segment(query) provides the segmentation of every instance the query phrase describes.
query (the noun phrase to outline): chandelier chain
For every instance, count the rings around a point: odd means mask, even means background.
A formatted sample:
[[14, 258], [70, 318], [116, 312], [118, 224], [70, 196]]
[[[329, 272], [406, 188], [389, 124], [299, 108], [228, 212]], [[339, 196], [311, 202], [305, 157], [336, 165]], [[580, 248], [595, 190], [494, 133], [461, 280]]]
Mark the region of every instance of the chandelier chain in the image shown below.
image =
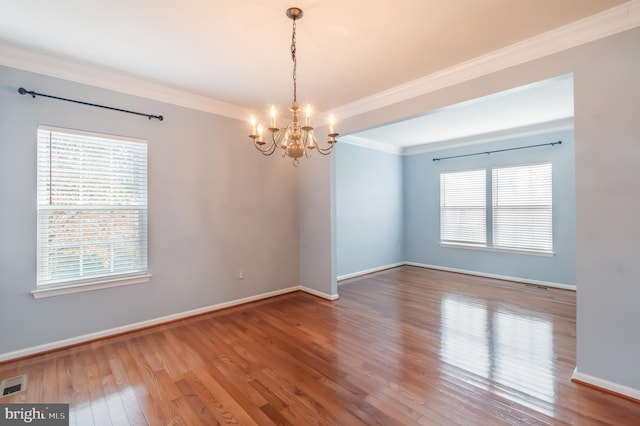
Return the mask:
[[291, 55], [293, 62], [293, 100], [294, 104], [297, 104], [297, 83], [296, 72], [297, 68], [296, 49], [296, 20], [294, 17], [293, 22], [292, 40], [291, 49]]

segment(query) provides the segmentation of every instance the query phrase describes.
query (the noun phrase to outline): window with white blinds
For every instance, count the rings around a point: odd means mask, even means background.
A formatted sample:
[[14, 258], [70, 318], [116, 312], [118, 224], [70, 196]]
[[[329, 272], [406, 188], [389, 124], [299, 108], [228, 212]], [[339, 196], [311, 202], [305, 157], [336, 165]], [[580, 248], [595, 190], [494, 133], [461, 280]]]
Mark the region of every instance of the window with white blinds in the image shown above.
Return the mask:
[[447, 173], [441, 173], [440, 178], [441, 238], [442, 243], [456, 243], [480, 245], [486, 246], [486, 169]]
[[552, 229], [552, 167], [550, 163], [544, 163], [510, 167], [493, 168], [492, 173], [493, 247], [536, 251], [551, 253], [553, 248]]
[[[467, 245], [500, 249], [528, 251], [549, 254], [553, 253], [552, 204], [552, 163], [533, 164], [446, 173], [440, 173], [441, 243]], [[489, 172], [489, 182], [486, 181]], [[492, 223], [487, 229], [488, 222]]]
[[43, 126], [39, 126], [37, 138], [37, 287], [54, 287], [147, 274], [147, 141]]

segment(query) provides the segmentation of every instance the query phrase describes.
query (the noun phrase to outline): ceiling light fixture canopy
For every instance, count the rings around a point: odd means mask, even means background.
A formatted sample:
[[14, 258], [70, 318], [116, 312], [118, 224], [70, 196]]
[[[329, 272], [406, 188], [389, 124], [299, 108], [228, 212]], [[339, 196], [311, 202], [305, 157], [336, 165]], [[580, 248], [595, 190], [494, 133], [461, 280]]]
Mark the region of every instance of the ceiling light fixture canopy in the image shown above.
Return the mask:
[[311, 106], [307, 104], [305, 124], [301, 126], [298, 120], [299, 107], [297, 101], [297, 80], [296, 71], [297, 67], [296, 50], [296, 21], [303, 17], [303, 11], [299, 8], [293, 7], [286, 10], [286, 14], [293, 22], [291, 49], [291, 55], [293, 63], [293, 99], [290, 109], [292, 116], [291, 123], [284, 127], [278, 128], [276, 123], [277, 113], [275, 106], [271, 105], [271, 119], [270, 126], [267, 130], [271, 133], [271, 143], [263, 141], [263, 126], [256, 121], [255, 116], [251, 115], [251, 122], [252, 132], [249, 136], [253, 141], [256, 148], [266, 156], [272, 155], [278, 148], [283, 150], [283, 157], [288, 156], [293, 159], [294, 166], [298, 166], [299, 160], [303, 155], [309, 158], [312, 151], [315, 150], [324, 156], [331, 153], [336, 142], [336, 138], [339, 134], [335, 132], [333, 115], [330, 115], [327, 146], [323, 147], [319, 145], [313, 132], [314, 128], [310, 125], [311, 113]]

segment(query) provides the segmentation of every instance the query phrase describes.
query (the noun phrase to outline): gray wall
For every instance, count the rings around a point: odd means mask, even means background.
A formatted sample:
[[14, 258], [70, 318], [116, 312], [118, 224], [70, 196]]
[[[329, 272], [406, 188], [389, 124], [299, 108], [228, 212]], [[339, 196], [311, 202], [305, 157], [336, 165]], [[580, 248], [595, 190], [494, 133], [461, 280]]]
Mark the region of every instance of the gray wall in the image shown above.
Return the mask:
[[[298, 179], [296, 171], [289, 162], [277, 157], [266, 159], [252, 147], [244, 122], [4, 67], [0, 67], [0, 354], [280, 289], [299, 285]], [[153, 277], [149, 283], [107, 289], [35, 300], [30, 293], [36, 286], [36, 127], [41, 124], [148, 139], [149, 167], [149, 267]], [[16, 93], [19, 86], [40, 92], [165, 116], [163, 122], [125, 114], [43, 98], [34, 99]], [[244, 269], [244, 280], [237, 280], [238, 269]]]
[[343, 143], [336, 146], [336, 225], [337, 275], [341, 276], [397, 263], [403, 261], [402, 218], [402, 156], [373, 150], [350, 144]]
[[640, 250], [640, 28], [632, 31], [597, 42], [576, 52], [576, 68], [580, 70], [574, 77], [575, 86], [577, 209], [577, 224], [578, 338], [578, 371], [637, 389], [640, 396], [640, 370], [638, 363], [640, 352], [640, 278], [638, 271]]
[[[637, 307], [640, 294], [637, 265], [640, 248], [640, 151], [638, 143], [640, 132], [640, 85], [637, 80], [640, 72], [640, 29], [631, 30], [449, 87], [367, 113], [340, 121], [341, 132], [346, 134], [456, 103], [568, 73], [574, 72], [575, 116], [576, 219], [577, 344], [577, 368], [580, 373], [605, 381], [640, 391], [640, 369], [636, 367], [640, 346], [640, 311]], [[331, 225], [315, 231], [321, 234], [331, 232]], [[328, 204], [323, 211], [332, 214], [335, 223], [335, 213]], [[333, 253], [315, 253], [328, 259]], [[332, 178], [327, 175], [314, 177], [319, 180]]]
[[[335, 155], [324, 157], [315, 153], [312, 159], [305, 159], [301, 161], [299, 179], [300, 189], [299, 198], [300, 202], [299, 207], [300, 269], [300, 284], [326, 297], [337, 298], [336, 261], [335, 218], [335, 161]], [[326, 134], [326, 129], [321, 128], [315, 130], [316, 134], [321, 135]]]
[[[405, 261], [516, 278], [575, 286], [575, 278], [575, 176], [573, 131], [555, 132], [511, 139], [501, 141], [413, 155], [404, 157], [405, 218], [404, 225]], [[555, 256], [551, 257], [440, 246], [440, 173], [532, 163], [551, 162], [553, 177], [553, 244]], [[434, 163], [433, 158], [452, 156], [554, 142], [560, 140], [563, 144], [552, 147], [542, 147], [438, 161]]]

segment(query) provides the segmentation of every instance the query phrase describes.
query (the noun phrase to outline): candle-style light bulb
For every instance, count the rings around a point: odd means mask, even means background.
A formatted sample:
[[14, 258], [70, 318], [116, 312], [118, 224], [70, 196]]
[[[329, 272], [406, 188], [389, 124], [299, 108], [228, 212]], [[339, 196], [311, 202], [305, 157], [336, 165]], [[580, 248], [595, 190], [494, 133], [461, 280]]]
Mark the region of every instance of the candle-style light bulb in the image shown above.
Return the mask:
[[252, 135], [256, 135], [256, 120], [254, 115], [252, 113], [250, 121], [252, 128]]
[[310, 127], [310, 121], [311, 111], [311, 107], [309, 103], [306, 108], [306, 126], [309, 127]]
[[335, 120], [333, 114], [330, 114], [329, 120], [330, 128], [329, 133], [331, 134], [335, 133], [334, 124], [335, 124]]
[[272, 128], [276, 128], [276, 110], [274, 105], [272, 105], [271, 108], [271, 126]]

